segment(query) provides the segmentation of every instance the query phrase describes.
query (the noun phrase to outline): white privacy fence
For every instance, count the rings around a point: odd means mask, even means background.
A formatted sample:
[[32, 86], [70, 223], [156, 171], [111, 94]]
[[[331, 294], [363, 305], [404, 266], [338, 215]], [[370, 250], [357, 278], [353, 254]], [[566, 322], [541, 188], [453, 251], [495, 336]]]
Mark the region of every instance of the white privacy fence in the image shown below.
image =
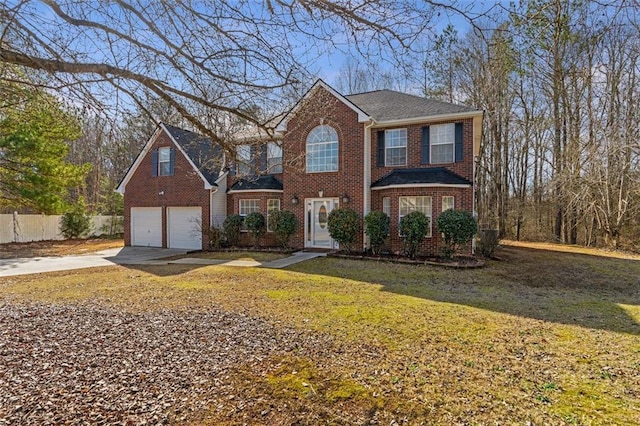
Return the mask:
[[[50, 215], [22, 214], [14, 213], [12, 214], [0, 214], [0, 244], [12, 242], [23, 242], [49, 240], [61, 240], [65, 238], [60, 232], [60, 223], [61, 215]], [[94, 216], [92, 219], [92, 235], [100, 235], [110, 233], [113, 221], [118, 219], [121, 223], [122, 217], [106, 216]], [[121, 225], [119, 232], [122, 232]]]

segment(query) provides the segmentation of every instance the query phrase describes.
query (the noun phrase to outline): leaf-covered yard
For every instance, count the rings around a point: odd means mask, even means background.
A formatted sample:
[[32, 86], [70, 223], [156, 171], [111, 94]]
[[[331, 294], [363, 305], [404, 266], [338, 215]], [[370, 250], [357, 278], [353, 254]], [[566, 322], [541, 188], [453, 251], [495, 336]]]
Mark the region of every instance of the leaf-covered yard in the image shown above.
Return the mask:
[[150, 422], [213, 424], [483, 424], [636, 424], [640, 422], [640, 261], [506, 246], [500, 251], [501, 261], [491, 261], [484, 269], [458, 270], [335, 259], [315, 259], [284, 270], [185, 265], [101, 268], [43, 275], [5, 278], [0, 281], [0, 419], [20, 424], [70, 421]]

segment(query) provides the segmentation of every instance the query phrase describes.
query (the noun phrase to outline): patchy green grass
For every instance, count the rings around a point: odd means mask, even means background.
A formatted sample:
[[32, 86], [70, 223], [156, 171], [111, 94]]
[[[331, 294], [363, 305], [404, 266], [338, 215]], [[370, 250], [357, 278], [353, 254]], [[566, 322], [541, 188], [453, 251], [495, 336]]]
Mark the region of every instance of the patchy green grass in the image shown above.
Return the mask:
[[[239, 371], [234, 379], [237, 392], [280, 410], [264, 418], [256, 411], [254, 419], [257, 424], [301, 423], [293, 413], [301, 413], [324, 424], [345, 423], [339, 413], [355, 413], [361, 421], [407, 420], [410, 424], [455, 424], [636, 424], [640, 423], [640, 261], [506, 246], [500, 253], [501, 261], [491, 261], [484, 269], [462, 270], [321, 258], [295, 265], [287, 270], [248, 269], [217, 266], [173, 265], [147, 266], [135, 268], [113, 267], [0, 279], [0, 300], [70, 302], [91, 299], [132, 309], [204, 309], [212, 305], [265, 318], [274, 324], [333, 335], [339, 349], [330, 359], [298, 353], [281, 360], [264, 360], [264, 371]], [[236, 424], [212, 409], [206, 420], [209, 424]]]
[[207, 251], [203, 252], [189, 253], [185, 255], [177, 256], [175, 258], [182, 258], [186, 257], [193, 258], [229, 260], [247, 260], [261, 262], [267, 262], [281, 259], [291, 256], [288, 254], [273, 252], [263, 252], [241, 251], [227, 251], [211, 252]]

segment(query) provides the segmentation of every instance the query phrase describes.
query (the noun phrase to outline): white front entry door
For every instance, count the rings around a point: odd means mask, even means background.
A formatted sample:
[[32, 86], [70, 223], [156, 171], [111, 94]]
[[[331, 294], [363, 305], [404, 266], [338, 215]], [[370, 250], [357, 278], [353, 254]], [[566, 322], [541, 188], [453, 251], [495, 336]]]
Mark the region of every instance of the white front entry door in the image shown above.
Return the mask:
[[326, 198], [324, 199], [305, 199], [306, 205], [305, 247], [324, 248], [332, 249], [337, 247], [335, 243], [329, 234], [328, 225], [328, 218], [329, 214], [333, 209], [338, 207], [338, 199]]

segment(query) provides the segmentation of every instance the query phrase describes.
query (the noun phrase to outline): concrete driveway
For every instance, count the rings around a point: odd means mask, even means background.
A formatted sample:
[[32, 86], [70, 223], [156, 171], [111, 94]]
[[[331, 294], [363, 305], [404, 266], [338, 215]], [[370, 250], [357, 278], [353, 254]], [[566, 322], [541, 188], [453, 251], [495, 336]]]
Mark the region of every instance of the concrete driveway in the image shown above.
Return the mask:
[[141, 247], [123, 247], [82, 255], [47, 257], [24, 258], [0, 259], [0, 277], [77, 269], [122, 264], [142, 264], [152, 260], [170, 256], [185, 254], [188, 250]]

